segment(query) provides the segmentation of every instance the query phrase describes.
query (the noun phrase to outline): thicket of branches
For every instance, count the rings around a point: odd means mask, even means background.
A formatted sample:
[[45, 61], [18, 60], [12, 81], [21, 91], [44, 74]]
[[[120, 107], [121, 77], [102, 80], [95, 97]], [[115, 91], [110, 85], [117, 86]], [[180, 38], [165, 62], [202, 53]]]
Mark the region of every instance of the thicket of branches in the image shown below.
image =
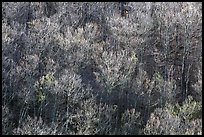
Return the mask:
[[40, 2], [23, 2], [19, 3], [3, 2], [2, 7], [2, 134], [104, 134], [120, 134], [124, 135], [151, 134], [202, 134], [202, 10], [202, 3], [194, 2], [190, 3], [186, 2], [168, 3], [155, 2], [153, 3], [135, 2], [123, 3], [130, 9], [128, 17], [121, 16], [121, 3], [117, 2], [68, 3]]

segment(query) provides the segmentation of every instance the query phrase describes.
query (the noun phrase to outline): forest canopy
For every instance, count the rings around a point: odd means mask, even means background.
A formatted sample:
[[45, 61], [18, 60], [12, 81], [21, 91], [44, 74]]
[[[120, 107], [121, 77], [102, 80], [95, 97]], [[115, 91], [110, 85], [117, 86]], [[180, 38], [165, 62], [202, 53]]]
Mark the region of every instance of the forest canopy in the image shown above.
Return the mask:
[[202, 2], [197, 2], [2, 2], [2, 134], [11, 135], [51, 135], [59, 135], [63, 134], [76, 135], [176, 135], [202, 135]]

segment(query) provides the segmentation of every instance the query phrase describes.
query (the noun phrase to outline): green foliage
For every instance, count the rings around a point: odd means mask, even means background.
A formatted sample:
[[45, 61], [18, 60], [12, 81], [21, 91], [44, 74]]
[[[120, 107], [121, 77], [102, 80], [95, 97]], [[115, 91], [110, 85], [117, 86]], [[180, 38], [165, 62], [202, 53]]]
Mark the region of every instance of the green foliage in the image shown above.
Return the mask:
[[40, 84], [43, 85], [43, 84], [48, 85], [52, 84], [54, 82], [54, 78], [53, 75], [49, 74], [47, 74], [40, 79]]
[[182, 106], [178, 105], [179, 104], [174, 105], [170, 104], [167, 103], [165, 107], [156, 109], [151, 115], [151, 116], [144, 130], [145, 135], [146, 134], [157, 134], [161, 135], [165, 134], [176, 135], [174, 134], [185, 135], [197, 135], [202, 133], [202, 120], [200, 119], [202, 114], [202, 106], [200, 102], [193, 101], [191, 96], [190, 96], [184, 101]]
[[182, 106], [180, 106], [177, 102], [177, 104], [173, 106], [169, 104], [168, 108], [171, 113], [176, 116], [180, 117], [184, 119], [190, 120], [190, 121], [192, 120], [200, 117], [201, 119], [202, 112], [201, 114], [202, 110], [202, 106], [201, 102], [197, 102], [193, 100], [192, 96], [188, 96], [188, 97], [185, 101], [185, 103], [184, 101]]
[[164, 81], [163, 76], [162, 78], [161, 74], [157, 73], [155, 73], [153, 77], [154, 77], [156, 81]]
[[52, 74], [46, 74], [46, 75], [41, 77], [39, 80], [39, 81], [36, 82], [35, 86], [37, 90], [36, 91], [36, 99], [38, 103], [39, 101], [39, 103], [44, 101], [46, 98], [46, 90], [47, 90], [53, 85], [55, 81], [54, 82], [54, 78]]
[[38, 91], [37, 94], [37, 102], [39, 102], [39, 103], [44, 101], [46, 97], [45, 96], [42, 92], [43, 91]]

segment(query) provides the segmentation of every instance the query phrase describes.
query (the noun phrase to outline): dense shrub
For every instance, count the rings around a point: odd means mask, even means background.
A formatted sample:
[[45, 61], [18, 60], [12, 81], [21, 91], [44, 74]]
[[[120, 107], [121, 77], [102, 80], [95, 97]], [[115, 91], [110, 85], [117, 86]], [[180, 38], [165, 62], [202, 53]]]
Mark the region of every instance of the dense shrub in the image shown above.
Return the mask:
[[[202, 134], [202, 110], [202, 51], [202, 4], [198, 2], [176, 2], [172, 3], [150, 2], [103, 2], [82, 3], [74, 2], [2, 2], [2, 134], [73, 134], [82, 135], [95, 134], [99, 135], [116, 134], [134, 135], [141, 134]], [[123, 11], [122, 7], [128, 7], [128, 15]]]

